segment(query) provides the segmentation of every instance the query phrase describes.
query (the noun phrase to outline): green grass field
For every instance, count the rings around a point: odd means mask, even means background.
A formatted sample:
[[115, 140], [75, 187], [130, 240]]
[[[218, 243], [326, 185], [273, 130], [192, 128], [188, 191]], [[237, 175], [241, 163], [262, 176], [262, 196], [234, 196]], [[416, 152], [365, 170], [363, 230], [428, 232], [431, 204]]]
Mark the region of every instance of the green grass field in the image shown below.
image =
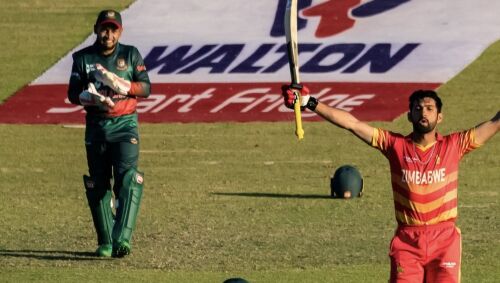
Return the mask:
[[[299, 144], [293, 136], [293, 123], [141, 124], [142, 137], [140, 167], [146, 174], [146, 185], [131, 256], [118, 260], [91, 257], [95, 247], [95, 237], [81, 179], [86, 170], [82, 128], [68, 128], [57, 125], [0, 125], [1, 142], [0, 157], [0, 282], [221, 282], [228, 277], [243, 277], [252, 282], [387, 282], [389, 269], [388, 246], [395, 227], [388, 165], [383, 156], [349, 134], [324, 122], [305, 123], [306, 138]], [[0, 34], [11, 34], [0, 53], [2, 62], [0, 100], [4, 99], [47, 69], [89, 34], [98, 11], [104, 7], [124, 8], [132, 1], [12, 1], [0, 0]], [[481, 149], [465, 157], [461, 164], [458, 223], [463, 235], [462, 282], [500, 282], [500, 232], [499, 167], [500, 139], [496, 137]], [[440, 129], [442, 133], [470, 127], [493, 116], [499, 108], [500, 42], [490, 47], [477, 61], [439, 90], [443, 98], [445, 119]], [[365, 197], [353, 200], [329, 199], [329, 179], [334, 169], [343, 164], [355, 164], [365, 177]], [[373, 123], [378, 126], [407, 133], [411, 127], [403, 117], [391, 123]]]

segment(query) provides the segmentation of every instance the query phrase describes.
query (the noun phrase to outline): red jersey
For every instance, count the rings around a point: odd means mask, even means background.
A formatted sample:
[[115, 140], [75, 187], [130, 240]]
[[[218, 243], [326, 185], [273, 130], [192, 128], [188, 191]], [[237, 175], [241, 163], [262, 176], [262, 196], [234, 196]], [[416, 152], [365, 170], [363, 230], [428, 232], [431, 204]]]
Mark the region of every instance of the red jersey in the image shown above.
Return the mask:
[[473, 129], [444, 136], [437, 134], [437, 141], [433, 144], [423, 147], [414, 143], [411, 139], [411, 135], [406, 136], [380, 129], [375, 129], [372, 139], [372, 146], [380, 150], [390, 162], [391, 179], [395, 209], [396, 219], [399, 224], [410, 225], [427, 225], [439, 223], [445, 221], [455, 221], [457, 214], [457, 195], [459, 162], [464, 155], [480, 146], [475, 141], [475, 130]]

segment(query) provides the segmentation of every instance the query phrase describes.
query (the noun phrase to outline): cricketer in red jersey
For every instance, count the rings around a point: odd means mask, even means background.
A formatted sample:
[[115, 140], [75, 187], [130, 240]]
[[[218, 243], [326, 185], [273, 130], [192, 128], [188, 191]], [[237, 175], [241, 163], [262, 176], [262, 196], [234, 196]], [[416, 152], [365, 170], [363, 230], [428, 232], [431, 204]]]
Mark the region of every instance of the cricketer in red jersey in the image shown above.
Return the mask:
[[399, 226], [391, 242], [389, 255], [391, 262], [390, 282], [460, 282], [461, 238], [459, 229], [455, 225], [457, 209], [458, 163], [465, 154], [479, 147], [495, 135], [500, 129], [500, 111], [491, 119], [471, 129], [442, 136], [437, 132], [436, 127], [443, 119], [441, 100], [433, 90], [417, 90], [409, 98], [408, 120], [413, 124], [413, 132], [406, 136], [381, 129], [375, 128], [357, 119], [347, 111], [330, 107], [320, 102], [310, 95], [307, 87], [299, 85], [284, 85], [282, 89], [286, 107], [292, 108], [296, 98], [293, 90], [300, 90], [302, 110], [309, 109], [335, 125], [348, 130], [365, 142], [381, 151], [389, 161], [396, 219]]

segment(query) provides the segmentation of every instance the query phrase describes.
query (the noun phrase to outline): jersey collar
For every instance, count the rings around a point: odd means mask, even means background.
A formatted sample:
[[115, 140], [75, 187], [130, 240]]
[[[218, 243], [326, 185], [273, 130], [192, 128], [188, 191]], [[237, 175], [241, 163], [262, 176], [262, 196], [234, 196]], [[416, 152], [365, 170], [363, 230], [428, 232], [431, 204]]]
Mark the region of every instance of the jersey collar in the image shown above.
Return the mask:
[[[436, 132], [436, 140], [434, 143], [430, 144], [425, 147], [421, 146], [423, 145], [416, 144], [417, 147], [424, 151], [433, 146], [434, 144], [443, 140], [443, 136], [440, 133]], [[412, 137], [413, 133], [413, 132], [404, 137], [407, 142], [409, 143], [413, 143]]]

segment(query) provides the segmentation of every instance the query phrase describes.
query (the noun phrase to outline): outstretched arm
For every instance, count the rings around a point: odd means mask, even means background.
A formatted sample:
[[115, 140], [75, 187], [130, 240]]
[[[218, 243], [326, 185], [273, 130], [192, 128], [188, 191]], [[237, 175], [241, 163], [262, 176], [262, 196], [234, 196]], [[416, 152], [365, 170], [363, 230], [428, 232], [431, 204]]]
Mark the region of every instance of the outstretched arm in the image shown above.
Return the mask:
[[341, 109], [333, 108], [323, 103], [319, 102], [314, 112], [315, 112], [326, 120], [332, 123], [337, 126], [348, 130], [354, 134], [359, 138], [365, 142], [371, 145], [374, 128], [368, 124], [364, 122], [360, 121], [350, 113]]
[[495, 116], [491, 119], [480, 124], [475, 127], [475, 135], [476, 139], [475, 142], [479, 144], [483, 144], [491, 138], [499, 131], [500, 127], [500, 112], [497, 112]]
[[295, 95], [292, 89], [300, 91], [301, 95], [301, 105], [303, 109], [307, 108], [310, 110], [315, 112], [326, 120], [339, 127], [349, 130], [359, 138], [368, 144], [371, 144], [374, 128], [366, 123], [359, 120], [350, 113], [343, 110], [331, 107], [316, 100], [315, 98], [310, 96], [307, 86], [295, 85], [290, 86], [286, 85], [282, 87], [282, 94], [285, 100], [285, 104], [288, 108], [292, 108], [295, 100]]

